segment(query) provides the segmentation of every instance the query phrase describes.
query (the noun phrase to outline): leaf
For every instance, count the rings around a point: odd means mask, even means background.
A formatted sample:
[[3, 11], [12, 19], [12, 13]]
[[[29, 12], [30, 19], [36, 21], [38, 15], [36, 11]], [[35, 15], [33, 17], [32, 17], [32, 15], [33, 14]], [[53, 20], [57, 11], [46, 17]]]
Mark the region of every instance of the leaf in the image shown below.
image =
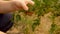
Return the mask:
[[17, 21], [21, 20], [21, 16], [20, 15], [16, 15], [16, 21]]
[[35, 21], [34, 19], [34, 22], [32, 26], [32, 30], [34, 31], [37, 25], [38, 26], [40, 23], [40, 19], [36, 19]]
[[56, 29], [56, 27], [57, 25], [53, 23], [51, 25], [50, 34], [54, 34], [53, 33]]
[[32, 31], [34, 31], [37, 25], [32, 25]]
[[51, 0], [44, 0], [42, 1], [46, 4], [45, 5], [49, 6], [53, 3], [52, 2]]

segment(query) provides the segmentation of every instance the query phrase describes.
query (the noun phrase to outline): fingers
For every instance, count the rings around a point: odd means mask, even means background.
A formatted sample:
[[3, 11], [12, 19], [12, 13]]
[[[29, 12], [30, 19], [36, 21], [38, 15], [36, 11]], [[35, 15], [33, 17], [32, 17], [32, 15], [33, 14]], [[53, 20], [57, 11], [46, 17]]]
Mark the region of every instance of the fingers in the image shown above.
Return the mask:
[[23, 2], [22, 4], [22, 8], [27, 11], [28, 9], [27, 5]]
[[24, 10], [28, 11], [28, 6], [27, 5], [28, 3], [32, 5], [34, 5], [34, 2], [31, 0], [17, 0], [19, 1], [16, 0], [16, 6], [20, 8], [21, 6]]
[[23, 10], [24, 8], [27, 12], [28, 8], [27, 5], [28, 3], [32, 5], [34, 5], [34, 2], [31, 0], [27, 0], [25, 5], [25, 3], [21, 4], [23, 5]]
[[27, 4], [26, 5], [23, 1], [22, 6], [22, 8], [27, 11], [28, 10], [28, 6], [27, 5], [28, 3], [32, 5], [34, 5], [34, 2], [31, 0], [27, 0], [26, 4], [27, 3]]
[[27, 2], [30, 3], [28, 4], [34, 5], [34, 2], [31, 0]]

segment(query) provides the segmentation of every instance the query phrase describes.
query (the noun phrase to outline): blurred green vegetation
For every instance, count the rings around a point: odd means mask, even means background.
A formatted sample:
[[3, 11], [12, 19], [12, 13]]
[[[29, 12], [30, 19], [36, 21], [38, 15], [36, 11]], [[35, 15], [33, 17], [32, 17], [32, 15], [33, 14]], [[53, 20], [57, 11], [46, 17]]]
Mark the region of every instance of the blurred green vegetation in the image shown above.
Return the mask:
[[[33, 34], [34, 31], [36, 27], [40, 25], [40, 23], [41, 19], [40, 21], [41, 18], [39, 17], [43, 16], [48, 13], [51, 12], [52, 14], [51, 15], [53, 16], [50, 16], [52, 20], [52, 22], [50, 32], [52, 34], [55, 30], [57, 27], [55, 23], [54, 25], [54, 19], [59, 16], [60, 16], [60, 0], [32, 0], [36, 3], [34, 4], [36, 5], [32, 6], [28, 4], [29, 8], [29, 10], [27, 11], [21, 10], [17, 12], [14, 13], [14, 18], [16, 19], [13, 19], [15, 23], [15, 25], [17, 25], [16, 22], [19, 23], [23, 22], [21, 23], [25, 24], [25, 29], [23, 30], [25, 34]], [[34, 17], [32, 17], [33, 15]], [[22, 13], [22, 14], [21, 15], [21, 13]], [[34, 15], [35, 15], [36, 16], [34, 16]]]

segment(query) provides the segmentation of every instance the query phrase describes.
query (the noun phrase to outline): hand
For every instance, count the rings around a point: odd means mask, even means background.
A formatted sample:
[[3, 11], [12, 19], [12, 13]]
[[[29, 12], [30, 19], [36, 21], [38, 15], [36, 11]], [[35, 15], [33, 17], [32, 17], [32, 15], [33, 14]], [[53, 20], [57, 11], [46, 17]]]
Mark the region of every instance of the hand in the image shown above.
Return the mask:
[[28, 10], [28, 8], [27, 4], [35, 5], [33, 4], [35, 3], [31, 0], [10, 0], [14, 2], [16, 9], [24, 8], [22, 9], [27, 10]]
[[0, 34], [7, 34], [5, 33], [0, 31]]
[[21, 8], [27, 11], [28, 9], [27, 3], [28, 4], [30, 4], [34, 5], [34, 2], [31, 0], [13, 0], [9, 1], [0, 1], [0, 13], [6, 13], [16, 11], [16, 10], [20, 10]]

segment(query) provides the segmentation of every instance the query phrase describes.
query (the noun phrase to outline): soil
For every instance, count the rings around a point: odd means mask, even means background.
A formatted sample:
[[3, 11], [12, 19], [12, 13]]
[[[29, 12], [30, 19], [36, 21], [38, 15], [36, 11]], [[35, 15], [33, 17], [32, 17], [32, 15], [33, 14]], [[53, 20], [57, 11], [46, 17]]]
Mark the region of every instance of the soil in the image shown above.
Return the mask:
[[[47, 13], [49, 14], [45, 14], [44, 16], [41, 16], [41, 20], [40, 25], [35, 28], [34, 34], [50, 34], [49, 31], [51, 27], [52, 21], [49, 17], [50, 15], [51, 17], [51, 13]], [[14, 26], [6, 33], [11, 34], [25, 34], [22, 32], [23, 28], [22, 30], [23, 26], [23, 25], [24, 24], [20, 23], [21, 25], [18, 24], [17, 28], [18, 27], [17, 29], [15, 25], [15, 28]], [[54, 22], [59, 26], [60, 26], [60, 16], [56, 17]]]

